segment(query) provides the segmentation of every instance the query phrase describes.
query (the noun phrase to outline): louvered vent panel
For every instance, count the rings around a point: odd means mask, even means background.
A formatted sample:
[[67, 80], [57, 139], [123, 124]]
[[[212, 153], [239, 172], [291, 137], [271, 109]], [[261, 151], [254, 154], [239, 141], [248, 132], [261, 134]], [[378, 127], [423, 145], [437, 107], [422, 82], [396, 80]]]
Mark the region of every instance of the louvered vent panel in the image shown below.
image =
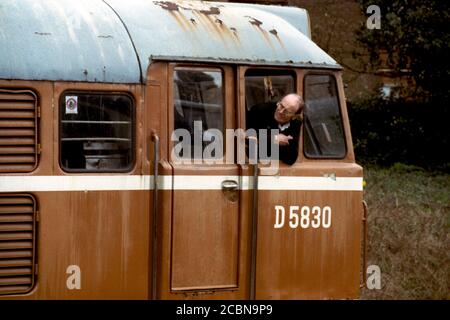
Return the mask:
[[36, 218], [36, 202], [33, 196], [25, 194], [0, 194], [0, 295], [5, 294], [16, 294], [29, 292], [33, 287], [35, 279], [35, 260]]
[[34, 170], [37, 164], [38, 158], [38, 145], [37, 138], [38, 122], [37, 99], [34, 93], [28, 90], [10, 90], [0, 89], [0, 172], [29, 172]]

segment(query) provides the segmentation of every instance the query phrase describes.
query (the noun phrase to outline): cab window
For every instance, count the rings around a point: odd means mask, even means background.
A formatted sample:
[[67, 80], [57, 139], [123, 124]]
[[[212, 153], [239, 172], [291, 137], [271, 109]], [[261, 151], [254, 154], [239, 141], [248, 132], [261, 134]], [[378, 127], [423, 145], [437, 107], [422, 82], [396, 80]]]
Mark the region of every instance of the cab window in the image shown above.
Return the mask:
[[306, 157], [311, 158], [343, 158], [346, 154], [346, 147], [341, 115], [340, 111], [335, 78], [329, 75], [306, 75], [304, 85], [304, 98], [305, 102], [304, 117], [304, 152]]
[[[263, 142], [259, 145], [258, 154], [258, 158], [266, 160], [274, 159], [275, 156], [283, 163], [291, 165], [297, 160], [298, 154], [298, 144], [300, 131], [301, 121], [292, 117], [288, 123], [280, 124], [274, 117], [278, 104], [284, 96], [291, 93], [295, 93], [295, 73], [289, 70], [273, 69], [251, 69], [246, 71], [245, 76], [246, 129], [255, 129], [259, 142]], [[272, 135], [271, 130], [279, 130], [283, 135], [290, 136], [291, 140], [289, 144], [281, 147], [275, 145], [275, 137]], [[276, 146], [277, 154], [272, 152]], [[248, 147], [246, 156], [250, 156]], [[265, 135], [260, 135], [265, 132]]]
[[[180, 156], [184, 158], [194, 158], [209, 157], [205, 154], [196, 154], [194, 147], [195, 135], [201, 135], [203, 149], [209, 144], [219, 138], [219, 132], [223, 136], [224, 128], [224, 107], [223, 84], [223, 70], [215, 69], [185, 68], [175, 68], [173, 78], [173, 99], [174, 129], [175, 139], [181, 143], [185, 144], [187, 137], [180, 138], [178, 135], [184, 132], [189, 136], [191, 148], [182, 149]], [[183, 154], [188, 151], [191, 154]], [[218, 156], [213, 152], [212, 156]]]
[[133, 147], [134, 143], [133, 131], [134, 123], [134, 108], [132, 98], [126, 94], [98, 93], [66, 92], [62, 97], [60, 103], [60, 163], [62, 168], [67, 171], [86, 172], [108, 172], [127, 171], [131, 169], [134, 159]]
[[293, 74], [283, 70], [248, 70], [245, 75], [246, 109], [249, 111], [253, 106], [262, 103], [273, 102], [277, 102], [284, 96], [289, 93], [295, 92], [294, 88], [295, 84], [294, 82], [295, 76]]

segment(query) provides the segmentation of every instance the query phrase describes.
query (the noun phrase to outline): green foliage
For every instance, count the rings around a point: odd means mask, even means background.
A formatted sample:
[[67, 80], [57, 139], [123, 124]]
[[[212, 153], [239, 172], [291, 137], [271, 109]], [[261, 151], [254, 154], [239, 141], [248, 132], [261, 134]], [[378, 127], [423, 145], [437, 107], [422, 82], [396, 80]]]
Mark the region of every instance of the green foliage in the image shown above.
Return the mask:
[[425, 103], [401, 100], [385, 100], [376, 97], [352, 102], [348, 102], [349, 117], [351, 124], [356, 160], [363, 164], [374, 164], [388, 166], [399, 162], [409, 165], [418, 166], [429, 169], [450, 170], [450, 159], [448, 150], [450, 149], [449, 136], [449, 125], [450, 113], [444, 101], [441, 105], [430, 102]]
[[358, 0], [364, 15], [369, 5], [378, 5], [381, 10], [381, 29], [368, 29], [365, 23], [357, 33], [357, 38], [369, 51], [372, 63], [375, 68], [380, 65], [380, 52], [387, 52], [387, 67], [400, 75], [402, 69], [409, 69], [421, 96], [427, 98], [434, 98], [443, 101], [450, 99], [450, 66], [448, 53], [450, 52], [450, 40], [449, 25], [450, 17], [449, 2], [440, 0]]

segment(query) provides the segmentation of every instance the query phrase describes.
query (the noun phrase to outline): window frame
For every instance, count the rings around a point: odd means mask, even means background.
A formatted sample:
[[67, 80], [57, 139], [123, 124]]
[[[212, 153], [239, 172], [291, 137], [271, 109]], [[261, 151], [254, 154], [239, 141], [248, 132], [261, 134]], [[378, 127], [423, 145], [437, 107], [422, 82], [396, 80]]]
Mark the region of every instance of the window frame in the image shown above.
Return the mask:
[[[69, 89], [62, 92], [59, 97], [58, 104], [58, 162], [61, 169], [62, 170], [67, 173], [129, 173], [133, 171], [136, 165], [136, 142], [137, 138], [136, 131], [136, 116], [137, 112], [136, 107], [136, 102], [133, 95], [131, 93], [124, 91], [80, 90], [71, 90]], [[117, 95], [124, 96], [130, 99], [131, 115], [131, 160], [129, 164], [126, 168], [120, 169], [94, 170], [86, 169], [74, 169], [66, 168], [62, 163], [62, 132], [63, 128], [62, 117], [63, 101], [67, 95], [103, 95], [112, 96]]]
[[[221, 76], [222, 86], [221, 90], [223, 101], [222, 110], [223, 112], [222, 117], [223, 137], [226, 138], [227, 122], [227, 111], [226, 82], [226, 70], [218, 65], [205, 65], [201, 64], [197, 65], [193, 64], [173, 64], [169, 71], [170, 76], [168, 78], [170, 91], [168, 93], [169, 97], [168, 102], [168, 111], [170, 115], [168, 128], [174, 133], [175, 128], [175, 107], [174, 94], [175, 90], [174, 79], [175, 72], [180, 70], [185, 71], [195, 71], [216, 72], [220, 72]], [[193, 154], [191, 154], [190, 162], [194, 165], [198, 165], [197, 161], [202, 161], [198, 164], [203, 164], [204, 158], [195, 158]], [[223, 154], [221, 159], [216, 159], [213, 161], [224, 161], [226, 158], [226, 141], [224, 138], [223, 143]], [[169, 136], [169, 145], [170, 143], [169, 153], [175, 146], [175, 142], [171, 140], [170, 135]], [[214, 130], [218, 128], [210, 128]], [[190, 151], [193, 153], [193, 150]]]
[[339, 157], [335, 156], [319, 155], [313, 156], [307, 154], [305, 145], [306, 132], [305, 125], [305, 121], [306, 117], [304, 113], [304, 119], [302, 125], [302, 151], [303, 155], [306, 159], [315, 160], [341, 160], [345, 159], [348, 155], [347, 137], [346, 135], [343, 116], [342, 107], [340, 100], [341, 97], [339, 91], [338, 83], [335, 74], [327, 72], [305, 72], [302, 80], [303, 88], [302, 96], [306, 106], [306, 78], [309, 76], [327, 76], [333, 79], [336, 93], [336, 98], [338, 105], [339, 114], [342, 131], [342, 137], [344, 144], [344, 151], [343, 155]]
[[[300, 92], [299, 86], [301, 83], [301, 73], [302, 69], [296, 68], [291, 68], [266, 65], [268, 66], [261, 65], [257, 66], [253, 65], [251, 66], [240, 66], [244, 69], [242, 74], [243, 78], [241, 90], [244, 92], [243, 99], [239, 101], [242, 105], [238, 108], [242, 108], [244, 110], [244, 114], [242, 128], [245, 130], [249, 129], [247, 126], [249, 113], [246, 96], [247, 94], [246, 81], [247, 77], [258, 76], [260, 77], [265, 76], [287, 76], [292, 77], [293, 81], [293, 90], [292, 92], [296, 93]], [[300, 150], [303, 146], [300, 139], [302, 135], [303, 121], [302, 122], [299, 134], [299, 141], [296, 160], [292, 165], [285, 163], [279, 159], [279, 167], [283, 166], [290, 167], [302, 161]], [[246, 158], [248, 161], [248, 154], [246, 151]], [[261, 166], [259, 159], [258, 162]], [[280, 96], [280, 100], [281, 98], [284, 96]], [[288, 91], [285, 95], [289, 93]]]

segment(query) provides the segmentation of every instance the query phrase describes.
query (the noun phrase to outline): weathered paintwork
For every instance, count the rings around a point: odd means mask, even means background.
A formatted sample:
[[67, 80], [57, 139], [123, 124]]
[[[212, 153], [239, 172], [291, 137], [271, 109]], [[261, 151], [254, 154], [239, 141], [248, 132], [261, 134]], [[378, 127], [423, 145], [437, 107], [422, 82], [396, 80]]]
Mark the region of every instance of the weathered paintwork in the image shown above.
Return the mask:
[[272, 5], [259, 5], [256, 7], [252, 4], [242, 3], [237, 3], [229, 2], [228, 5], [230, 6], [234, 6], [238, 8], [256, 8], [260, 10], [266, 11], [282, 18], [288, 22], [300, 31], [305, 35], [311, 39], [311, 34], [310, 21], [308, 12], [304, 9], [295, 7], [291, 7]]
[[306, 11], [296, 8], [287, 8], [194, 1], [104, 0], [60, 0], [56, 1], [38, 0], [3, 0], [0, 5], [0, 79], [54, 80], [123, 83], [137, 83], [145, 81], [146, 70], [153, 59], [160, 57], [175, 57], [186, 60], [219, 61], [298, 66], [340, 68], [334, 60], [309, 39], [309, 21]]
[[5, 79], [50, 80], [131, 83], [136, 83], [140, 81], [140, 68], [130, 39], [118, 16], [101, 1], [82, 0], [78, 1], [6, 0], [0, 2], [0, 78]]

